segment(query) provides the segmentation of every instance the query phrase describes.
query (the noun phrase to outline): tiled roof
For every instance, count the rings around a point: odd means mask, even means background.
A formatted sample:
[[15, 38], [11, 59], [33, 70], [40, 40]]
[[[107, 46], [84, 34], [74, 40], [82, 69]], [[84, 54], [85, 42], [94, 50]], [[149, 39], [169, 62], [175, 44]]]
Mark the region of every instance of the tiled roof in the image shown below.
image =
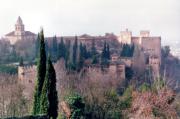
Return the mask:
[[[29, 31], [25, 31], [25, 35], [28, 36], [33, 35], [37, 35]], [[15, 32], [13, 31], [9, 33], [4, 36], [14, 36], [15, 34]]]
[[5, 35], [6, 36], [14, 36], [14, 31], [11, 32]]
[[36, 34], [29, 31], [25, 31], [25, 35], [36, 35]]

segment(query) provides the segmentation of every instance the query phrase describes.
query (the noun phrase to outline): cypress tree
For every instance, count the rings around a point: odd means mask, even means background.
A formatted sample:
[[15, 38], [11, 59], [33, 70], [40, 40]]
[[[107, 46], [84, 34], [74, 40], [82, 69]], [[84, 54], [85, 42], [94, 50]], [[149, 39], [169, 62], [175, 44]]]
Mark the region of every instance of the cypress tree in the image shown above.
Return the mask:
[[95, 39], [92, 40], [91, 53], [91, 57], [92, 57], [97, 54], [96, 48], [95, 45]]
[[83, 45], [82, 46], [82, 54], [84, 58], [84, 59], [88, 59], [90, 56], [88, 52], [85, 44]]
[[134, 44], [132, 45], [124, 44], [122, 48], [121, 55], [123, 57], [132, 57], [134, 52], [134, 48], [135, 48]]
[[69, 39], [67, 43], [65, 46], [66, 51], [65, 56], [65, 62], [66, 68], [69, 68], [70, 59], [70, 55], [71, 41]]
[[33, 109], [32, 113], [35, 115], [40, 114], [40, 102], [42, 89], [45, 77], [46, 71], [46, 55], [45, 48], [44, 35], [43, 30], [41, 30], [40, 35], [40, 42], [39, 55], [37, 67], [37, 76], [35, 90], [34, 96]]
[[105, 40], [104, 45], [101, 55], [101, 65], [104, 65], [105, 64], [105, 60], [106, 50], [106, 42]]
[[79, 59], [78, 68], [79, 70], [83, 67], [85, 54], [85, 50], [82, 44], [83, 43], [80, 43], [79, 48]]
[[[48, 59], [48, 64], [46, 76], [46, 79], [48, 83], [48, 85], [46, 85], [48, 89], [47, 90], [48, 103], [48, 106], [46, 104], [44, 110], [46, 111], [46, 109], [47, 109], [47, 114], [49, 118], [56, 119], [58, 115], [58, 99], [56, 87], [56, 74], [52, 63], [50, 59], [50, 56]], [[47, 108], [46, 107], [47, 107], [49, 108]]]
[[61, 37], [61, 41], [58, 46], [58, 58], [64, 58], [65, 60], [66, 53], [66, 49], [63, 39], [63, 37]]
[[97, 55], [94, 55], [92, 58], [92, 64], [98, 64], [99, 63], [98, 60]]
[[106, 52], [107, 52], [106, 58], [109, 60], [110, 60], [110, 56], [111, 58], [110, 53], [109, 44], [107, 44]]
[[48, 99], [47, 94], [48, 90], [49, 80], [47, 77], [48, 77], [46, 72], [46, 75], [44, 83], [42, 90], [41, 98], [40, 102], [41, 100], [40, 105], [41, 106], [40, 109], [41, 110], [40, 113], [43, 114], [47, 114], [48, 106]]
[[24, 66], [23, 58], [21, 57], [20, 56], [19, 66]]
[[110, 55], [109, 46], [106, 42], [105, 40], [103, 50], [101, 56], [101, 65], [108, 65], [109, 63]]
[[57, 58], [57, 49], [58, 51], [57, 42], [57, 37], [55, 35], [53, 38], [51, 50], [52, 57], [55, 61]]
[[73, 47], [73, 53], [72, 62], [75, 69], [76, 69], [77, 59], [77, 53], [78, 43], [78, 39], [76, 35], [75, 37], [75, 41]]
[[37, 58], [39, 53], [40, 41], [40, 39], [39, 32], [36, 40], [35, 43], [35, 57]]
[[50, 48], [47, 40], [45, 40], [45, 52], [47, 57], [48, 53], [49, 51], [50, 53]]

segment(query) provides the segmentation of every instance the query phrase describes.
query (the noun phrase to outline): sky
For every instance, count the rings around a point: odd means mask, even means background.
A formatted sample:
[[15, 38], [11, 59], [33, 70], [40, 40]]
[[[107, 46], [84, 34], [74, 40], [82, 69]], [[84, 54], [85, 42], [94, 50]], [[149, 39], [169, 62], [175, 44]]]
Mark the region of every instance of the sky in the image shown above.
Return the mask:
[[85, 34], [96, 35], [103, 35], [107, 32], [112, 33], [119, 35], [121, 30], [122, 31], [127, 28], [132, 31], [134, 36], [138, 36], [141, 29], [142, 30], [150, 30], [152, 36], [161, 36], [163, 44], [172, 43], [176, 43], [178, 40], [180, 43], [180, 0], [0, 0], [0, 36], [4, 37], [3, 36], [7, 33], [14, 30], [14, 25], [20, 15], [25, 25], [25, 29], [32, 32], [37, 33], [43, 26], [45, 32], [45, 36], [51, 36], [58, 35], [56, 36], [77, 35]]

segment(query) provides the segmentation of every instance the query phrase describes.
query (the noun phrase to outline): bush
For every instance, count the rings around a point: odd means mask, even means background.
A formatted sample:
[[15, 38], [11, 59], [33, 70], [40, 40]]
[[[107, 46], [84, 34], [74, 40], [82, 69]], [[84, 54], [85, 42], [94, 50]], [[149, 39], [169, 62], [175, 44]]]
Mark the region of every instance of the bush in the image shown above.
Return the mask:
[[13, 66], [1, 65], [0, 66], [0, 73], [14, 74], [17, 74], [18, 70], [17, 71], [17, 67]]
[[79, 119], [84, 115], [84, 111], [85, 105], [81, 96], [77, 94], [72, 94], [68, 96], [65, 98], [65, 100], [69, 105], [71, 109], [71, 119]]
[[41, 116], [28, 116], [20, 117], [16, 117], [4, 118], [7, 119], [48, 119], [47, 116], [43, 115]]
[[150, 87], [151, 88], [147, 83], [143, 83], [140, 87], [139, 89], [141, 93], [142, 92], [150, 91]]

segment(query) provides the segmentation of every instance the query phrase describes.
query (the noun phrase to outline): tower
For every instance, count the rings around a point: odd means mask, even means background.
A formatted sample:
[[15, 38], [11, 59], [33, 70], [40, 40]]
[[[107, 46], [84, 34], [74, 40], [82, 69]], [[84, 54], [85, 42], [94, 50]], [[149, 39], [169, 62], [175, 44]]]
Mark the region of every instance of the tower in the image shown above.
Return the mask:
[[125, 30], [127, 31], [121, 31], [120, 35], [118, 39], [119, 42], [125, 44], [131, 44], [132, 32], [127, 29]]
[[[15, 25], [15, 35], [18, 36], [23, 36], [25, 33], [24, 25], [20, 16], [19, 16], [17, 21]], [[18, 37], [21, 39], [22, 39], [22, 37]]]
[[15, 25], [15, 29], [7, 34], [5, 35], [5, 39], [6, 39], [11, 43], [9, 44], [14, 45], [17, 41], [26, 40], [32, 40], [36, 39], [37, 35], [36, 34], [29, 31], [25, 31], [25, 27], [22, 20], [20, 16], [19, 16], [17, 20]]

